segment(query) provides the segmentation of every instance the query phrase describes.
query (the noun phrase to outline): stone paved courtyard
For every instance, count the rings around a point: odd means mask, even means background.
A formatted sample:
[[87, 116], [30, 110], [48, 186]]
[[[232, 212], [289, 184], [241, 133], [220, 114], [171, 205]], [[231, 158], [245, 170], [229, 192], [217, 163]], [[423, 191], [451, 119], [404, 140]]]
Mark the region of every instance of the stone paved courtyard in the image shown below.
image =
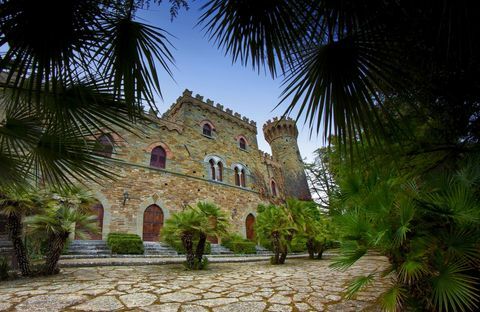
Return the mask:
[[376, 269], [385, 268], [387, 264], [385, 258], [369, 255], [347, 271], [341, 272], [330, 269], [328, 260], [314, 261], [303, 259], [288, 259], [284, 266], [273, 266], [265, 262], [235, 263], [219, 263], [211, 264], [210, 270], [197, 272], [184, 271], [181, 265], [66, 268], [57, 276], [17, 280], [0, 283], [0, 310], [13, 311], [110, 311], [114, 310], [129, 311], [243, 311], [345, 311], [378, 310], [375, 301], [381, 291], [387, 287], [387, 280], [379, 282], [359, 294], [354, 301], [342, 298], [346, 283], [354, 276], [371, 272]]

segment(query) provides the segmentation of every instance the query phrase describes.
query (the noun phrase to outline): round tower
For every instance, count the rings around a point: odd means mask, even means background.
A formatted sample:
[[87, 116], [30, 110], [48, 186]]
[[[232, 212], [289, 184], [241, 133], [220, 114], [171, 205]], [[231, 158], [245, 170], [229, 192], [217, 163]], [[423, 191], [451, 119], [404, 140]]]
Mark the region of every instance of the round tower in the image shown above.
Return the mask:
[[295, 121], [290, 118], [274, 118], [273, 121], [268, 121], [263, 127], [264, 137], [271, 147], [273, 157], [282, 167], [284, 176], [286, 197], [291, 197], [306, 200], [310, 200], [311, 196], [307, 182], [304, 166], [299, 150], [297, 142], [298, 132]]

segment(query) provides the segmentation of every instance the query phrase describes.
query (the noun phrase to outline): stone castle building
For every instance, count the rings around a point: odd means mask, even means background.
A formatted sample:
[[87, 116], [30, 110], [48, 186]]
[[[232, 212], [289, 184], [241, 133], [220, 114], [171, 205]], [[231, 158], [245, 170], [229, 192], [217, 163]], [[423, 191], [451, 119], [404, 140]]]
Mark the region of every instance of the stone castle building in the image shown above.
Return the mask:
[[98, 137], [100, 153], [109, 158], [110, 170], [118, 175], [117, 179], [93, 182], [90, 187], [99, 202], [94, 208], [99, 217], [99, 224], [103, 231], [95, 239], [105, 239], [109, 232], [126, 232], [139, 234], [146, 241], [158, 240], [160, 230], [164, 221], [170, 215], [200, 201], [206, 201], [214, 203], [230, 214], [233, 230], [250, 239], [254, 237], [253, 228], [257, 206], [262, 203], [281, 203], [288, 197], [311, 199], [297, 142], [298, 131], [293, 119], [275, 119], [262, 126], [265, 137], [272, 149], [272, 156], [258, 149], [256, 123], [208, 99], [204, 101], [201, 95], [192, 96], [192, 91], [186, 90], [160, 119], [152, 110], [148, 115], [148, 123], [134, 134], [124, 131], [103, 134]]

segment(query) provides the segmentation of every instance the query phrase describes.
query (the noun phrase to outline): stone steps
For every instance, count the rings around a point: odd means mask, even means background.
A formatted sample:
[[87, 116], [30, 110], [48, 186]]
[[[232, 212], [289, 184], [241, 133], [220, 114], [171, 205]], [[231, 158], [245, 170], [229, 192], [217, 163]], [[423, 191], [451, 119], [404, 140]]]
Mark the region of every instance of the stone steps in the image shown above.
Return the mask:
[[257, 245], [256, 248], [256, 254], [261, 255], [269, 255], [273, 253], [269, 250], [263, 247], [264, 246]]
[[163, 255], [167, 256], [178, 255], [178, 254], [173, 248], [166, 244], [161, 242], [144, 242], [144, 254], [148, 256], [149, 255], [158, 255], [163, 256]]
[[218, 244], [211, 244], [211, 253], [209, 254], [216, 255], [233, 255], [233, 252], [229, 249], [222, 245]]
[[111, 252], [107, 245], [105, 241], [99, 240], [75, 240], [70, 243], [68, 250], [67, 249], [66, 255], [81, 256], [96, 256], [94, 255], [103, 256], [110, 256]]

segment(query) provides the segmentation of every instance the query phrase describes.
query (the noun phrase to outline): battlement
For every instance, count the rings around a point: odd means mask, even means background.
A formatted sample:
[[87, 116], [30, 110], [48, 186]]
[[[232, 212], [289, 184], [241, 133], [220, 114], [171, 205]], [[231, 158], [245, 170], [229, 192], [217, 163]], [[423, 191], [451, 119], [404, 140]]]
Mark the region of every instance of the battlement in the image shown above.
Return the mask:
[[269, 144], [275, 139], [280, 137], [287, 136], [292, 137], [296, 139], [298, 136], [298, 130], [296, 126], [296, 122], [293, 118], [287, 117], [277, 118], [279, 117], [275, 117], [271, 120], [268, 120], [263, 126], [263, 130], [265, 138]]
[[183, 98], [188, 97], [196, 100], [207, 107], [212, 108], [230, 116], [238, 121], [256, 129], [256, 122], [228, 108], [225, 108], [223, 104], [218, 103], [214, 103], [214, 101], [210, 99], [206, 99], [204, 102], [204, 96], [197, 94], [193, 97], [193, 93], [191, 90], [185, 89], [182, 95], [178, 98], [176, 102], [172, 104], [168, 110], [163, 114], [163, 118], [169, 115], [181, 101]]

